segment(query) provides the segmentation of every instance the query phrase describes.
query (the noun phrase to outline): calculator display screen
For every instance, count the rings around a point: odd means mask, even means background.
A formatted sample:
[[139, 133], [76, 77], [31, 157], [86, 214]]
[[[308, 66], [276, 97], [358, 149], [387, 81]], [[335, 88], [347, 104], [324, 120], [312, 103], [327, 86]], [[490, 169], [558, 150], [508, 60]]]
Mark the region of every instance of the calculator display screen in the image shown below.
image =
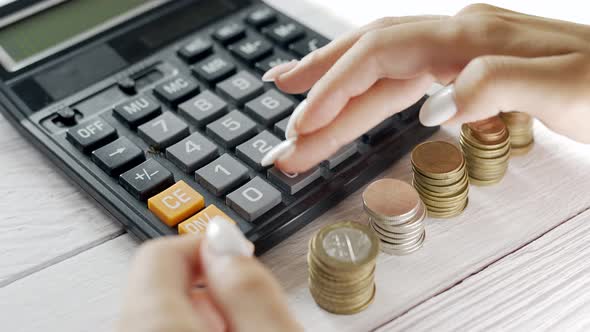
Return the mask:
[[0, 21], [0, 61], [8, 71], [14, 71], [24, 67], [59, 51], [139, 14], [155, 7], [170, 0], [68, 0], [49, 0], [40, 2], [9, 17], [3, 17]]

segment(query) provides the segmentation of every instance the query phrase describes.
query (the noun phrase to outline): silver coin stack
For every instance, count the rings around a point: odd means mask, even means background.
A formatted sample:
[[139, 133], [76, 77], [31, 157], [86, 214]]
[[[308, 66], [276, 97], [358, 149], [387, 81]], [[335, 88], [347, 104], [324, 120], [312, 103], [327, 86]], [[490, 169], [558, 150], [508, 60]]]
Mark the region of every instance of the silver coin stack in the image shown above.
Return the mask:
[[369, 223], [381, 241], [381, 250], [387, 254], [396, 255], [406, 255], [416, 251], [422, 247], [426, 237], [424, 223], [427, 213], [426, 208], [419, 195], [413, 187], [405, 182], [393, 179], [381, 179], [370, 184], [363, 193], [363, 206], [369, 217]]

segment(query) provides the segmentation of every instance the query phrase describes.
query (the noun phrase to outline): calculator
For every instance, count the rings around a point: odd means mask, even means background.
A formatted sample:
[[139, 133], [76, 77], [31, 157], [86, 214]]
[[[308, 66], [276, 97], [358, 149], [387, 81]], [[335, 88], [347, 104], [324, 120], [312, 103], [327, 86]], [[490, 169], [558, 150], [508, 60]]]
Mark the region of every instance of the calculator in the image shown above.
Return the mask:
[[414, 146], [438, 129], [420, 126], [417, 115], [425, 97], [409, 108], [389, 118], [309, 171], [299, 174], [287, 174], [276, 168], [261, 166], [262, 156], [285, 138], [285, 129], [290, 115], [306, 95], [285, 95], [271, 83], [261, 82], [261, 75], [274, 66], [303, 57], [328, 43], [327, 38], [265, 3], [251, 0], [45, 0], [16, 0], [0, 6], [0, 107], [4, 115], [25, 137], [102, 206], [132, 234], [142, 240], [162, 236], [203, 232], [213, 217], [222, 216], [235, 223], [256, 246], [257, 254], [263, 253], [315, 219], [382, 172]]

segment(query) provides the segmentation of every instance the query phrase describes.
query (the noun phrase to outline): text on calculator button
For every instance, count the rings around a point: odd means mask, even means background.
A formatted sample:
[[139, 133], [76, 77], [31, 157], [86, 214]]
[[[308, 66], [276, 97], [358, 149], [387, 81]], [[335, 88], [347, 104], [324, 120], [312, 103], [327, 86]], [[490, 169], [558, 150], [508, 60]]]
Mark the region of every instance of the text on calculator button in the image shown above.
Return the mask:
[[119, 178], [120, 184], [132, 195], [139, 200], [144, 201], [174, 184], [174, 178], [171, 172], [156, 161], [152, 159], [148, 159], [148, 160], [124, 173]]
[[178, 225], [178, 230], [179, 234], [205, 234], [208, 225], [211, 220], [216, 217], [221, 217], [230, 222], [235, 223], [235, 221], [230, 218], [222, 211], [214, 205], [208, 205], [205, 209], [183, 222]]
[[67, 131], [66, 138], [69, 141], [81, 151], [85, 153], [89, 153], [99, 147], [108, 143], [117, 138], [117, 130], [101, 119], [96, 119], [91, 121], [83, 123]]
[[196, 191], [183, 181], [181, 180], [162, 192], [148, 199], [148, 208], [162, 221], [167, 225], [171, 227], [175, 226], [182, 221], [204, 208], [205, 202], [203, 196]]

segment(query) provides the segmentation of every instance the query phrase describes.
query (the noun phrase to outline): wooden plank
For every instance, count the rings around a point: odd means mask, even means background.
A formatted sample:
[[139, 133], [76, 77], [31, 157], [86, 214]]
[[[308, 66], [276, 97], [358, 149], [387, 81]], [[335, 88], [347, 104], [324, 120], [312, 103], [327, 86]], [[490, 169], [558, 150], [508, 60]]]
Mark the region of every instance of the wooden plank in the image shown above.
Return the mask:
[[588, 331], [590, 324], [590, 294], [587, 290], [590, 284], [590, 211], [586, 211], [518, 251], [491, 265], [480, 273], [468, 278], [454, 288], [437, 296], [414, 308], [406, 314], [384, 326], [381, 331], [468, 331], [492, 330], [503, 331], [533, 331], [542, 330], [565, 331]]
[[0, 223], [0, 287], [72, 255], [122, 234], [122, 229], [105, 213], [94, 204], [91, 199], [62, 175], [53, 164], [25, 140], [7, 121], [4, 117], [0, 116], [0, 172], [2, 179], [0, 186], [1, 197], [0, 208], [2, 219]]
[[113, 240], [19, 280], [6, 287], [0, 289], [0, 325], [3, 331], [22, 332], [43, 331], [113, 331], [121, 308], [124, 287], [127, 281], [125, 275], [134, 249], [137, 245], [129, 235], [124, 235]]

